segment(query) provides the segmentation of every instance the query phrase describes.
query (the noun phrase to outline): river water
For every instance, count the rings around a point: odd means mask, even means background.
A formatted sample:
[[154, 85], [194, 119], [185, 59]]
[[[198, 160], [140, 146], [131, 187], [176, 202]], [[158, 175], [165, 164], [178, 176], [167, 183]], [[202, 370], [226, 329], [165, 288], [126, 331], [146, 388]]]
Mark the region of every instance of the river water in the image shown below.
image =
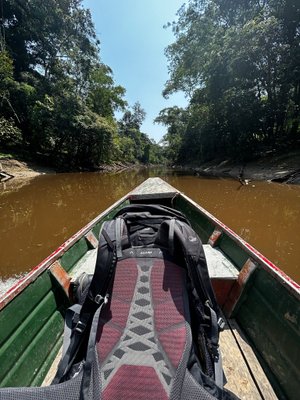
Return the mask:
[[79, 173], [42, 175], [16, 186], [12, 182], [6, 185], [0, 183], [0, 292], [7, 288], [14, 280], [23, 275], [98, 214], [118, 199], [150, 176], [159, 176], [193, 199], [227, 225], [298, 282], [300, 282], [300, 186], [285, 185], [265, 182], [252, 182], [244, 187], [237, 181], [229, 179], [209, 179], [171, 170], [159, 169], [143, 169], [116, 173]]

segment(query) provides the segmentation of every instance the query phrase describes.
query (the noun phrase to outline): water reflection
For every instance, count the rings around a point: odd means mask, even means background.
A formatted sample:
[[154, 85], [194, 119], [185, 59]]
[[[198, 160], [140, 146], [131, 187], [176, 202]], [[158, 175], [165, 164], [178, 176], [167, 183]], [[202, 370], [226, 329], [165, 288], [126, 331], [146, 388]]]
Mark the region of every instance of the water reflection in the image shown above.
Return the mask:
[[0, 276], [5, 279], [31, 269], [64, 241], [110, 205], [144, 180], [150, 176], [160, 176], [192, 198], [229, 226], [292, 276], [299, 281], [300, 275], [300, 250], [295, 241], [300, 233], [300, 187], [256, 182], [247, 186], [241, 186], [238, 182], [228, 179], [205, 179], [190, 175], [185, 172], [167, 171], [163, 169], [149, 170], [148, 169], [126, 171], [121, 173], [85, 173], [63, 174], [39, 176], [20, 186], [10, 188], [0, 191]]

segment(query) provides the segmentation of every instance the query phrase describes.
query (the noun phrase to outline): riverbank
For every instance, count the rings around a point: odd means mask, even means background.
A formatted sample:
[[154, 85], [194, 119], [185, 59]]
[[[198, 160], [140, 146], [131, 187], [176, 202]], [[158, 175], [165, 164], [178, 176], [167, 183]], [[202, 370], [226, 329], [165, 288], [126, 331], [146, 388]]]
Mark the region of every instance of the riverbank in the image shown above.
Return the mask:
[[32, 178], [33, 177], [44, 174], [55, 173], [53, 169], [41, 166], [31, 162], [20, 161], [13, 158], [0, 158], [0, 172], [2, 171], [11, 176], [11, 178], [22, 179]]
[[[192, 170], [196, 175], [220, 177], [230, 177], [238, 180], [243, 184], [251, 180], [266, 181], [271, 181], [290, 184], [300, 184], [300, 150], [287, 153], [288, 154], [276, 155], [268, 154], [264, 157], [244, 164], [234, 162], [229, 160], [225, 160], [221, 162], [211, 161], [200, 166], [190, 165], [181, 168]], [[20, 161], [14, 158], [5, 158], [0, 158], [0, 172], [3, 171], [14, 178], [14, 181], [25, 180], [43, 174], [56, 174], [55, 170], [48, 167], [44, 167], [31, 162]], [[137, 167], [139, 165], [122, 162], [116, 162], [111, 164], [106, 164], [99, 166], [98, 171], [109, 172], [121, 171]]]
[[[57, 171], [52, 168], [42, 166], [35, 163], [18, 160], [14, 158], [8, 157], [0, 158], [0, 174], [2, 171], [3, 175], [2, 177], [6, 181], [13, 179], [15, 181], [26, 180], [34, 177], [39, 175], [50, 174], [55, 174]], [[123, 162], [115, 162], [111, 164], [106, 164], [100, 165], [97, 169], [97, 171], [104, 172], [113, 172], [122, 171], [139, 166], [131, 163]], [[3, 176], [7, 175], [7, 177]]]
[[187, 166], [192, 169], [196, 175], [222, 177], [231, 177], [239, 180], [243, 184], [247, 184], [249, 180], [270, 181], [291, 184], [300, 184], [300, 151], [295, 151], [280, 155], [269, 154], [257, 160], [242, 164], [226, 160], [217, 163], [213, 161], [204, 164], [200, 166]]

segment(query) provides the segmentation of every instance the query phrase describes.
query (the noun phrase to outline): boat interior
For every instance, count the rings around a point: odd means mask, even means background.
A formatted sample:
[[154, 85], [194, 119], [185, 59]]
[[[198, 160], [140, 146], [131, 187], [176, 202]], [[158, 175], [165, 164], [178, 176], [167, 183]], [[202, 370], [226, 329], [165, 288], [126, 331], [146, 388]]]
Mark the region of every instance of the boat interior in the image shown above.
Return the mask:
[[[262, 399], [266, 400], [277, 399], [272, 387], [261, 366], [250, 344], [234, 319], [223, 317], [226, 322], [225, 328], [220, 335], [220, 346], [225, 377], [225, 387], [231, 391], [237, 396], [242, 399], [257, 400]], [[233, 285], [238, 279], [239, 272], [233, 264], [225, 256], [219, 248], [214, 248], [209, 244], [205, 244], [204, 249], [207, 261], [210, 277], [216, 293], [219, 304], [224, 305], [227, 299], [228, 293]], [[74, 280], [84, 271], [89, 274], [93, 274], [96, 261], [97, 249], [92, 249], [81, 259], [71, 273], [71, 279]], [[61, 355], [61, 348], [49, 371], [43, 383], [43, 386], [51, 384], [55, 374]], [[52, 273], [56, 278], [61, 280], [61, 285], [64, 286], [63, 281], [67, 282], [69, 278], [66, 273], [57, 266], [52, 269]]]
[[[70, 281], [75, 279], [83, 272], [92, 274], [96, 263], [99, 231], [104, 220], [112, 218], [118, 209], [131, 203], [155, 203], [171, 206], [185, 214], [202, 241], [207, 261], [209, 274], [217, 299], [226, 321], [225, 328], [220, 334], [220, 346], [226, 383], [225, 387], [242, 399], [298, 399], [300, 386], [299, 373], [299, 301], [300, 295], [299, 286], [253, 248], [200, 206], [165, 182], [158, 178], [150, 178], [141, 185], [101, 214], [66, 242], [55, 252], [34, 269], [15, 291], [9, 294], [2, 302], [3, 311], [0, 316], [0, 322], [6, 320], [5, 330], [3, 333], [4, 349], [0, 355], [3, 369], [1, 385], [5, 387], [48, 385], [52, 382], [61, 356], [62, 335], [64, 312], [69, 304]], [[7, 357], [13, 344], [14, 350], [12, 358]], [[28, 359], [32, 360], [33, 369], [28, 368]], [[24, 295], [18, 296], [22, 289]], [[18, 335], [19, 331], [27, 334]], [[32, 359], [33, 353], [36, 359]]]

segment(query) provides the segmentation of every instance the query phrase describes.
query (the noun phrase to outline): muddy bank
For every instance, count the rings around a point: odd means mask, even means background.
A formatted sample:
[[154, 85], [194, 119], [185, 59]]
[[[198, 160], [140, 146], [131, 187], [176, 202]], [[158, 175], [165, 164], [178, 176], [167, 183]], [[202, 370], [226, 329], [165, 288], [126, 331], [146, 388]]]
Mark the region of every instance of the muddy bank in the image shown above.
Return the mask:
[[261, 180], [278, 182], [292, 184], [300, 184], [300, 150], [281, 155], [272, 155], [270, 154], [257, 160], [249, 162], [244, 164], [240, 163], [235, 163], [229, 160], [227, 160], [217, 163], [212, 161], [200, 166], [189, 166], [193, 170], [195, 174], [206, 176], [227, 177], [231, 177], [240, 180], [242, 184], [247, 184], [249, 180]]
[[19, 161], [15, 159], [5, 158], [0, 158], [0, 172], [2, 171], [7, 174], [12, 176], [12, 178], [21, 179], [31, 178], [42, 174], [55, 173], [54, 169], [43, 167], [34, 163], [30, 162]]
[[106, 164], [100, 165], [97, 169], [98, 171], [109, 172], [114, 172], [121, 171], [133, 168], [141, 167], [140, 165], [136, 164], [129, 163], [125, 162], [115, 162], [111, 164]]
[[[14, 159], [10, 158], [0, 158], [0, 181], [9, 181], [13, 180], [15, 181], [26, 180], [42, 174], [54, 174], [58, 172], [56, 170], [36, 164], [32, 162], [27, 162]], [[99, 166], [96, 171], [110, 172], [114, 172], [126, 170], [126, 169], [138, 167], [138, 165], [124, 162], [115, 162], [111, 164], [104, 164]], [[68, 171], [58, 171], [61, 172], [70, 172]]]

